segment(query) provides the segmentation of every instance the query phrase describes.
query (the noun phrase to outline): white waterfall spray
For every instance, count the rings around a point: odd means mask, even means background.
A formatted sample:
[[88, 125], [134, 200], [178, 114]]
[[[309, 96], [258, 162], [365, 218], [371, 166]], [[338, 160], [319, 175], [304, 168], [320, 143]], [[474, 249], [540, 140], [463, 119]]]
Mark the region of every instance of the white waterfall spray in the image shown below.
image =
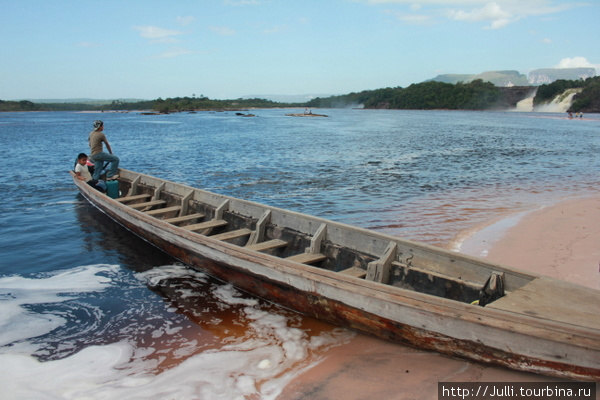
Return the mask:
[[539, 112], [550, 112], [563, 113], [567, 111], [570, 107], [572, 103], [573, 97], [577, 94], [581, 92], [582, 88], [575, 88], [573, 89], [568, 89], [564, 92], [556, 97], [550, 102], [534, 107], [532, 111]]
[[533, 101], [537, 90], [533, 92], [528, 96], [528, 97], [518, 102], [514, 111], [521, 112], [532, 112], [533, 110]]

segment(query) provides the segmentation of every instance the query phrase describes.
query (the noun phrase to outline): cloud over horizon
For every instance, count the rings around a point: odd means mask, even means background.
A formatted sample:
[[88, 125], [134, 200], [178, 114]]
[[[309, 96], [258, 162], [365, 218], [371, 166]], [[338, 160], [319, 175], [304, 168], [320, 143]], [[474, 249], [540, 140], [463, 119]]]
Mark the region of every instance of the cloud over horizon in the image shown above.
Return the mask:
[[485, 0], [421, 0], [416, 5], [414, 0], [357, 0], [371, 5], [400, 6], [407, 6], [407, 11], [389, 10], [385, 11], [396, 15], [397, 19], [408, 24], [416, 24], [429, 23], [442, 18], [449, 20], [474, 23], [482, 23], [486, 24], [482, 29], [501, 29], [510, 24], [529, 17], [549, 15], [561, 12], [571, 8], [587, 6], [590, 4], [580, 3], [569, 3], [558, 0], [497, 0], [493, 1]]
[[554, 68], [564, 69], [565, 68], [595, 68], [597, 71], [600, 70], [600, 64], [595, 65], [591, 63], [584, 57], [575, 57], [571, 58], [563, 58]]

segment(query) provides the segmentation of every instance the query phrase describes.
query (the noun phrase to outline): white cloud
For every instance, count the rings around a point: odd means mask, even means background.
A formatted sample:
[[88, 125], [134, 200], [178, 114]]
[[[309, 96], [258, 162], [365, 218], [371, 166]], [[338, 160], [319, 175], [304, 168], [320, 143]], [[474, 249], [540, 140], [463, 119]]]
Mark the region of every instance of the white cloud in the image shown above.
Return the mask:
[[494, 2], [487, 4], [481, 8], [470, 10], [472, 11], [452, 10], [448, 12], [448, 18], [460, 21], [476, 22], [480, 22], [482, 21], [491, 23], [491, 25], [485, 28], [492, 29], [497, 29], [505, 26], [517, 17], [505, 10], [498, 4]]
[[[473, 23], [485, 23], [484, 29], [499, 29], [524, 18], [558, 13], [572, 8], [588, 6], [590, 4], [567, 2], [557, 3], [557, 0], [497, 0], [493, 1], [487, 0], [354, 0], [373, 5], [385, 5], [389, 7], [398, 6], [407, 6], [413, 11], [419, 10], [421, 21], [426, 16], [433, 20], [442, 16], [452, 20]], [[415, 17], [400, 19], [410, 23], [416, 21]]]
[[215, 33], [225, 36], [230, 36], [235, 34], [235, 30], [232, 29], [228, 27], [222, 26], [211, 26], [207, 29], [209, 29]]
[[542, 39], [542, 42], [545, 43], [549, 44], [553, 42], [552, 39], [548, 38], [546, 38]]
[[599, 65], [594, 65], [588, 61], [585, 57], [574, 57], [572, 58], [564, 58], [553, 68], [594, 68], [598, 69]]
[[154, 26], [138, 26], [133, 28], [140, 32], [140, 36], [151, 41], [151, 43], [173, 43], [178, 41], [173, 36], [181, 35], [183, 32], [180, 31], [170, 30]]

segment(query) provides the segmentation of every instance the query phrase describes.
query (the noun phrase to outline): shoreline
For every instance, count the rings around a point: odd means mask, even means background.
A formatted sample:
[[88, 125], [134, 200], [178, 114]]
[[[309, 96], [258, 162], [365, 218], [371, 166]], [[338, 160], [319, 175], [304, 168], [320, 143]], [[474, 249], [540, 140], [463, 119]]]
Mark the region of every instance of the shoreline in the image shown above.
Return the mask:
[[[283, 400], [318, 398], [323, 400], [375, 398], [424, 400], [438, 398], [437, 383], [445, 381], [472, 382], [555, 382], [560, 379], [476, 363], [381, 340], [358, 333], [352, 340], [326, 352], [318, 365], [302, 373], [286, 386], [277, 398]], [[448, 248], [458, 244], [461, 253], [483, 258], [489, 261], [595, 288], [600, 290], [600, 196], [565, 200], [524, 211], [516, 210], [483, 225], [476, 226], [456, 236], [462, 240], [447, 243]]]
[[492, 262], [534, 273], [548, 276], [600, 290], [600, 225], [600, 196], [594, 196], [564, 200], [532, 210], [513, 213], [477, 231], [462, 241], [459, 252], [482, 258]]

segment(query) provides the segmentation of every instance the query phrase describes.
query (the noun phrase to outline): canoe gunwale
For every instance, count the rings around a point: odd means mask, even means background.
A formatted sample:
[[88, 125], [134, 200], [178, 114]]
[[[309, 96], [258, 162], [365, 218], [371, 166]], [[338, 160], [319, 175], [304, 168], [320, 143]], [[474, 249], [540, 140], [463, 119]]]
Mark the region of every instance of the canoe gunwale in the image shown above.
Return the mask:
[[[406, 310], [410, 309], [412, 313], [427, 315], [430, 320], [447, 320], [449, 316], [477, 329], [493, 329], [505, 331], [509, 328], [514, 333], [539, 340], [575, 342], [582, 348], [600, 352], [600, 335], [598, 331], [574, 325], [567, 327], [563, 324], [502, 310], [471, 305], [457, 301], [376, 282], [359, 279], [337, 272], [310, 266], [258, 252], [197, 233], [186, 230], [128, 207], [98, 192], [84, 183], [74, 178], [75, 183], [86, 198], [98, 208], [129, 229], [123, 222], [139, 224], [139, 229], [158, 235], [167, 234], [172, 237], [179, 237], [184, 246], [203, 246], [210, 252], [224, 255], [215, 261], [249, 272], [244, 266], [254, 264], [261, 266], [263, 271], [271, 271], [261, 279], [273, 280], [282, 279], [278, 284], [285, 284], [295, 279], [312, 283], [304, 290], [314, 296], [323, 296], [324, 292], [350, 293], [349, 300], [353, 297], [365, 299]], [[439, 249], [429, 246], [314, 217], [310, 217], [315, 221], [342, 228], [353, 229], [363, 233], [396, 241], [400, 240], [406, 244], [428, 251], [443, 252]], [[488, 264], [499, 270], [519, 274], [533, 281], [540, 275], [522, 273], [500, 265]], [[235, 199], [249, 204], [254, 207], [288, 213], [297, 216], [305, 215], [241, 200]], [[347, 305], [366, 313], [372, 313], [371, 309], [359, 300]], [[148, 177], [156, 181], [163, 181], [178, 187], [182, 190], [199, 190], [187, 186], [165, 181], [158, 178]], [[452, 254], [452, 257], [481, 263], [480, 260], [467, 256]], [[122, 170], [122, 175], [145, 176], [130, 171]], [[230, 197], [208, 193], [218, 200]], [[461, 340], [477, 340], [466, 334]], [[423, 329], [433, 332], [437, 331], [430, 326]], [[441, 331], [436, 334], [448, 335]], [[451, 354], [461, 354], [457, 350]], [[164, 190], [169, 190], [168, 184]], [[139, 236], [144, 236], [134, 231]]]

